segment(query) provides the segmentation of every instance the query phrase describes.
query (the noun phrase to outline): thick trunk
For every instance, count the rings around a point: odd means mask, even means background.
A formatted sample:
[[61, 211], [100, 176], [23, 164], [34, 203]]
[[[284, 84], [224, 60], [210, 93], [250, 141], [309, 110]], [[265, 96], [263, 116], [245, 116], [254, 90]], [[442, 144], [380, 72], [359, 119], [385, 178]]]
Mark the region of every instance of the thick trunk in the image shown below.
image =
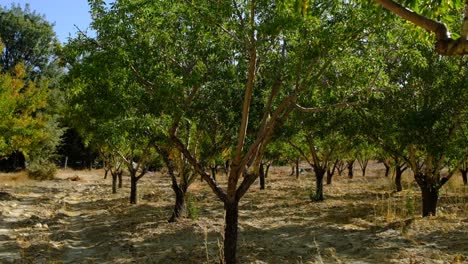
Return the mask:
[[432, 216], [436, 216], [436, 209], [439, 196], [439, 189], [442, 185], [437, 179], [437, 177], [424, 174], [419, 172], [415, 174], [415, 179], [419, 186], [421, 191], [422, 205], [422, 217]]
[[109, 169], [104, 169], [105, 171], [104, 175], [104, 179], [108, 179], [107, 178], [108, 175]]
[[468, 172], [468, 168], [467, 170], [460, 170], [462, 177], [464, 185], [468, 185], [468, 180], [467, 176]]
[[112, 192], [113, 194], [117, 193], [117, 174], [112, 174]]
[[265, 173], [264, 164], [260, 164], [259, 169], [259, 176], [260, 186], [260, 190], [264, 190], [265, 188]]
[[422, 215], [423, 217], [432, 216], [430, 215], [435, 216], [436, 214], [436, 209], [439, 196], [438, 191], [438, 189], [431, 186], [425, 188], [421, 188], [422, 192], [422, 204], [423, 202], [422, 211]]
[[316, 188], [316, 190], [315, 195], [311, 198], [315, 201], [322, 201], [324, 200], [323, 189], [323, 179], [325, 174], [325, 170], [323, 169], [315, 169]]
[[238, 233], [238, 201], [232, 202], [225, 202], [225, 222], [224, 245], [224, 260], [226, 264], [235, 264], [236, 262], [237, 239]]
[[174, 191], [176, 195], [175, 203], [172, 215], [170, 219], [169, 218], [169, 222], [176, 222], [180, 217], [183, 211], [185, 204], [186, 188], [180, 188], [177, 186], [172, 186]]
[[137, 184], [138, 178], [137, 180], [136, 176], [132, 175], [131, 178], [131, 184], [130, 199], [130, 203], [133, 204], [137, 204]]
[[350, 161], [347, 162], [348, 176], [349, 179], [352, 179], [354, 174], [353, 175], [354, 160]]

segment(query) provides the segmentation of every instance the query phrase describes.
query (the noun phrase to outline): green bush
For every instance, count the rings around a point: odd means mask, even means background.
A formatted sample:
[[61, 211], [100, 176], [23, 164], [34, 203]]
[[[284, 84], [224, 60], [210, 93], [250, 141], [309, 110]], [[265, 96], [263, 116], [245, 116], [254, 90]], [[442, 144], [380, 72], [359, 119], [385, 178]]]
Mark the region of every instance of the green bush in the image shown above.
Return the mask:
[[33, 162], [27, 167], [28, 175], [29, 177], [36, 180], [49, 180], [54, 178], [56, 174], [57, 170], [56, 165], [51, 162], [45, 162], [41, 163], [37, 162]]

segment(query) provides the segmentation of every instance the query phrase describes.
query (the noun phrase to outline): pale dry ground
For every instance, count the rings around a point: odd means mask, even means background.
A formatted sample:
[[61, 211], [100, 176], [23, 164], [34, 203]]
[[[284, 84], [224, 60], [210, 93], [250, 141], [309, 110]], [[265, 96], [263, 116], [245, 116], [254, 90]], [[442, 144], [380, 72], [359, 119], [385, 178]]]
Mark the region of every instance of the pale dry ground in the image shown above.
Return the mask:
[[[309, 198], [313, 175], [303, 173], [298, 180], [289, 176], [289, 168], [283, 167], [273, 168], [267, 181], [267, 190], [259, 191], [257, 182], [240, 202], [239, 263], [468, 263], [468, 187], [461, 185], [460, 177], [455, 177], [441, 193], [438, 216], [425, 219], [419, 217], [419, 193], [409, 174], [405, 179], [405, 192], [393, 194], [391, 180], [383, 177], [381, 165], [373, 164], [364, 179], [356, 168], [354, 180], [336, 176], [332, 185], [325, 187], [326, 202], [311, 203]], [[128, 204], [128, 179], [124, 179], [124, 187], [115, 195], [111, 194], [110, 179], [104, 180], [102, 171], [60, 171], [56, 180], [39, 182], [29, 180], [22, 174], [0, 174], [0, 263], [218, 263], [222, 248], [223, 212], [222, 205], [204, 184], [197, 180], [191, 188], [191, 206], [198, 215], [196, 221], [186, 217], [174, 225], [167, 222], [174, 200], [168, 177], [165, 173], [148, 174], [139, 182], [139, 205]], [[81, 180], [73, 181], [69, 179], [77, 175]], [[221, 184], [226, 179], [221, 175]]]

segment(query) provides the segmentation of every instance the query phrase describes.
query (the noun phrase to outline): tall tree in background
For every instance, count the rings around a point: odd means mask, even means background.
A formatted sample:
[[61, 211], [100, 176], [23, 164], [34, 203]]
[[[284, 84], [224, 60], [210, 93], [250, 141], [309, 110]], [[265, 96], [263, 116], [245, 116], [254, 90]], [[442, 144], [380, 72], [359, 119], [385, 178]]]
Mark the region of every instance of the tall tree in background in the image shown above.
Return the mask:
[[[29, 170], [38, 172], [43, 168], [49, 168], [44, 171], [48, 175], [54, 170], [51, 160], [54, 156], [56, 147], [59, 143], [62, 132], [58, 124], [57, 110], [60, 105], [59, 94], [57, 86], [60, 75], [60, 70], [54, 58], [54, 53], [58, 43], [50, 23], [45, 20], [43, 16], [29, 10], [28, 5], [23, 9], [18, 6], [12, 6], [9, 10], [0, 6], [0, 38], [3, 44], [0, 60], [0, 71], [4, 74], [9, 74], [17, 80], [10, 89], [16, 90], [17, 97], [29, 98], [30, 102], [15, 105], [15, 118], [24, 120], [25, 117], [34, 120], [35, 126], [28, 126], [28, 123], [19, 123], [15, 126], [6, 127], [7, 132], [2, 135], [11, 135], [7, 143], [10, 148], [14, 148], [8, 155], [12, 153], [23, 153], [29, 162]], [[15, 138], [26, 138], [30, 137], [20, 146], [11, 141]], [[32, 135], [42, 134], [39, 138]], [[42, 175], [41, 178], [50, 176]], [[0, 158], [6, 158], [3, 154]]]

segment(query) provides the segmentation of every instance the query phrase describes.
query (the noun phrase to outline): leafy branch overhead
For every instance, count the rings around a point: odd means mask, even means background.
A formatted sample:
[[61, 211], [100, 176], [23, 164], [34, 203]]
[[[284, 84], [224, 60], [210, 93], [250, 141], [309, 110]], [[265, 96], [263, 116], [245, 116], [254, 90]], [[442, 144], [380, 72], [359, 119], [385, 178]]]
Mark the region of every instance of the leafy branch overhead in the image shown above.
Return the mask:
[[[435, 50], [438, 54], [450, 56], [459, 55], [464, 55], [468, 54], [468, 1], [458, 1], [454, 0], [446, 1], [418, 0], [404, 1], [408, 5], [413, 6], [416, 10], [427, 11], [424, 9], [436, 9], [437, 6], [441, 12], [444, 12], [444, 18], [448, 19], [454, 27], [459, 27], [460, 33], [458, 38], [452, 37], [452, 35], [459, 35], [457, 34], [452, 34], [447, 25], [439, 20], [431, 18], [430, 14], [438, 13], [429, 11], [427, 15], [423, 15], [392, 0], [373, 0], [391, 12], [404, 19], [411, 22], [417, 26], [435, 34], [436, 38], [435, 46]], [[461, 21], [461, 25], [456, 25], [456, 21]], [[456, 16], [452, 14], [456, 12]]]

